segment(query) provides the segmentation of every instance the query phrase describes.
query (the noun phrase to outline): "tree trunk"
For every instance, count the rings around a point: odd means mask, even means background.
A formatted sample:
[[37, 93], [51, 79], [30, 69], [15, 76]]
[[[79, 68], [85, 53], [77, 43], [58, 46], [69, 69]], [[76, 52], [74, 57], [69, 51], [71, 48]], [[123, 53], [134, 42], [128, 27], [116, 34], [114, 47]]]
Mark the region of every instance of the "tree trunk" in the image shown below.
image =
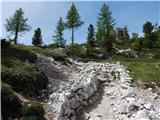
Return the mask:
[[74, 27], [72, 27], [72, 48], [74, 44]]
[[16, 44], [17, 44], [18, 32], [18, 28], [15, 33], [14, 42]]

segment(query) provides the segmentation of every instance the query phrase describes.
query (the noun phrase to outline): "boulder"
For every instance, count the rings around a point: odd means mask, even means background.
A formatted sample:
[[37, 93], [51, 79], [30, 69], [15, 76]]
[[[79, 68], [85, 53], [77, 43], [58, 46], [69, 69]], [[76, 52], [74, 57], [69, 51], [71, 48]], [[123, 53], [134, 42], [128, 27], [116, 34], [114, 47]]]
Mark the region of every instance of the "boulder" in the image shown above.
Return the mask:
[[136, 120], [150, 120], [150, 119], [146, 110], [141, 110], [139, 111], [138, 111], [135, 117]]
[[119, 108], [119, 113], [123, 114], [127, 113], [127, 110], [128, 102], [124, 100], [122, 100], [120, 104], [118, 110]]
[[149, 110], [149, 115], [151, 119], [152, 120], [160, 120], [160, 115], [158, 115], [155, 111], [151, 110], [150, 112]]

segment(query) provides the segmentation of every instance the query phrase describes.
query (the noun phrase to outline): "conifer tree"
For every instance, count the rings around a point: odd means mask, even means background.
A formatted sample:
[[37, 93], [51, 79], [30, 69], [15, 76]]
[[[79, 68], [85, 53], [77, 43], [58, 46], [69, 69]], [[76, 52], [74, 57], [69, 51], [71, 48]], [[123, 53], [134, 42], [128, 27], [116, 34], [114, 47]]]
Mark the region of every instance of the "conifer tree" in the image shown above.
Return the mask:
[[66, 41], [63, 37], [64, 25], [64, 23], [61, 17], [60, 18], [57, 24], [55, 34], [53, 37], [55, 39], [53, 39], [55, 43], [58, 47], [64, 47], [66, 43]]
[[75, 28], [79, 28], [84, 22], [80, 20], [80, 16], [76, 7], [74, 4], [73, 2], [72, 5], [69, 11], [68, 10], [67, 18], [66, 16], [67, 21], [65, 25], [67, 26], [65, 27], [72, 30], [72, 47], [74, 44], [74, 34]]

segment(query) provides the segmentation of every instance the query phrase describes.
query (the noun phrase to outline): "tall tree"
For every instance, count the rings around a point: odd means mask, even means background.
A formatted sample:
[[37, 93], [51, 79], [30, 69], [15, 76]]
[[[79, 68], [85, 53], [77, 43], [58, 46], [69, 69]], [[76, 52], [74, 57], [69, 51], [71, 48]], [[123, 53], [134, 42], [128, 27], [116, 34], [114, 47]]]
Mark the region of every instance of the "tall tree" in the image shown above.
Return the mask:
[[32, 43], [34, 46], [38, 46], [37, 47], [42, 45], [42, 40], [41, 29], [39, 28], [37, 28], [34, 33], [34, 35], [32, 39]]
[[116, 28], [116, 37], [117, 41], [123, 41], [124, 37], [124, 30], [121, 28]]
[[57, 24], [55, 34], [53, 37], [54, 37], [54, 41], [58, 47], [64, 47], [66, 43], [66, 40], [64, 40], [63, 35], [64, 27], [64, 23], [61, 17], [60, 18]]
[[113, 46], [113, 42], [115, 42], [116, 38], [116, 34], [113, 27], [111, 26], [110, 26], [106, 33], [105, 38], [104, 44], [106, 51], [110, 51], [109, 52], [112, 50]]
[[139, 37], [138, 33], [132, 33], [132, 40], [137, 40]]
[[8, 19], [6, 19], [6, 22], [5, 26], [7, 31], [10, 32], [10, 35], [14, 35], [14, 43], [17, 44], [17, 42], [18, 36], [23, 34], [27, 31], [30, 31], [31, 29], [31, 27], [27, 24], [27, 20], [29, 19], [25, 18], [24, 17], [24, 10], [23, 12], [22, 8], [20, 8], [16, 10], [13, 16]]
[[87, 41], [87, 50], [89, 54], [90, 49], [91, 51], [94, 46], [95, 44], [95, 36], [94, 38], [95, 34], [94, 30], [95, 30], [92, 24], [90, 24], [88, 28], [88, 32]]
[[157, 38], [156, 43], [156, 47], [160, 48], [160, 27], [159, 25], [157, 32]]
[[151, 22], [146, 22], [143, 26], [143, 31], [145, 35], [145, 37], [144, 46], [152, 48], [155, 40], [154, 41], [155, 36], [156, 35], [152, 34], [154, 28], [154, 24], [153, 26]]
[[143, 31], [146, 37], [151, 35], [152, 32], [154, 28], [154, 24], [153, 26], [151, 22], [146, 22], [143, 26]]
[[123, 39], [126, 41], [130, 39], [130, 37], [128, 33], [128, 29], [127, 26], [124, 26], [123, 31]]
[[74, 4], [73, 2], [72, 5], [69, 11], [68, 12], [67, 16], [66, 17], [67, 21], [65, 25], [67, 26], [65, 27], [72, 30], [72, 47], [74, 44], [74, 32], [75, 28], [79, 28], [84, 22], [80, 20], [80, 16], [76, 7]]
[[99, 14], [98, 15], [97, 27], [98, 29], [96, 36], [96, 41], [99, 42], [103, 42], [105, 37], [106, 32], [108, 31], [110, 27], [114, 27], [115, 23], [115, 20], [112, 16], [112, 12], [111, 12], [109, 7], [108, 5], [104, 3], [102, 6], [102, 7]]

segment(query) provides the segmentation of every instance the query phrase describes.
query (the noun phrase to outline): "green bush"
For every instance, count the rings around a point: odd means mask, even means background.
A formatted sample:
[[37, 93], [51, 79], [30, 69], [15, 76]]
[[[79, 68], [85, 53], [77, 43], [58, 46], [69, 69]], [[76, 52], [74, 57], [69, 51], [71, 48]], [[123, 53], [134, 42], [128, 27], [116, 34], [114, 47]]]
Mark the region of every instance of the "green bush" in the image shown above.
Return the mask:
[[2, 82], [1, 93], [1, 100], [2, 104], [1, 102], [2, 107], [1, 105], [2, 112], [2, 116], [4, 120], [6, 120], [10, 118], [8, 117], [13, 118], [18, 117], [20, 115], [21, 109], [21, 102], [18, 98], [13, 92], [11, 88], [7, 85], [3, 83]]
[[1, 39], [1, 47], [4, 48], [10, 45], [10, 42], [5, 39]]
[[33, 73], [29, 73], [24, 71], [18, 72], [14, 72], [13, 70], [7, 69], [3, 69], [1, 75], [2, 82], [3, 81], [7, 83], [12, 86], [14, 90], [19, 91], [25, 94], [26, 95], [30, 96], [34, 95], [38, 95], [39, 91], [42, 89], [46, 88], [47, 84], [48, 84], [48, 80], [46, 76], [43, 72], [38, 71], [34, 73], [33, 71]]
[[75, 56], [82, 57], [82, 58], [86, 57], [86, 52], [85, 48], [82, 48], [84, 47], [77, 44], [72, 45], [74, 46], [69, 46], [68, 49], [67, 47], [65, 51], [68, 56]]
[[21, 120], [37, 120], [39, 119], [35, 116], [24, 116], [19, 119]]
[[21, 120], [37, 120], [39, 119], [35, 116], [24, 116], [19, 119]]
[[24, 61], [28, 60], [30, 62], [34, 63], [37, 59], [36, 54], [32, 52], [29, 50], [25, 49], [25, 47], [21, 45], [11, 45], [5, 48], [2, 48], [2, 53], [1, 51], [2, 59], [2, 63], [3, 65], [6, 60], [14, 59], [18, 59], [24, 62]]
[[22, 116], [28, 116], [26, 117], [31, 116], [35, 116], [39, 119], [42, 119], [44, 114], [44, 110], [42, 104], [40, 102], [34, 101], [29, 102], [24, 103], [23, 107], [22, 105], [22, 112], [21, 110]]

